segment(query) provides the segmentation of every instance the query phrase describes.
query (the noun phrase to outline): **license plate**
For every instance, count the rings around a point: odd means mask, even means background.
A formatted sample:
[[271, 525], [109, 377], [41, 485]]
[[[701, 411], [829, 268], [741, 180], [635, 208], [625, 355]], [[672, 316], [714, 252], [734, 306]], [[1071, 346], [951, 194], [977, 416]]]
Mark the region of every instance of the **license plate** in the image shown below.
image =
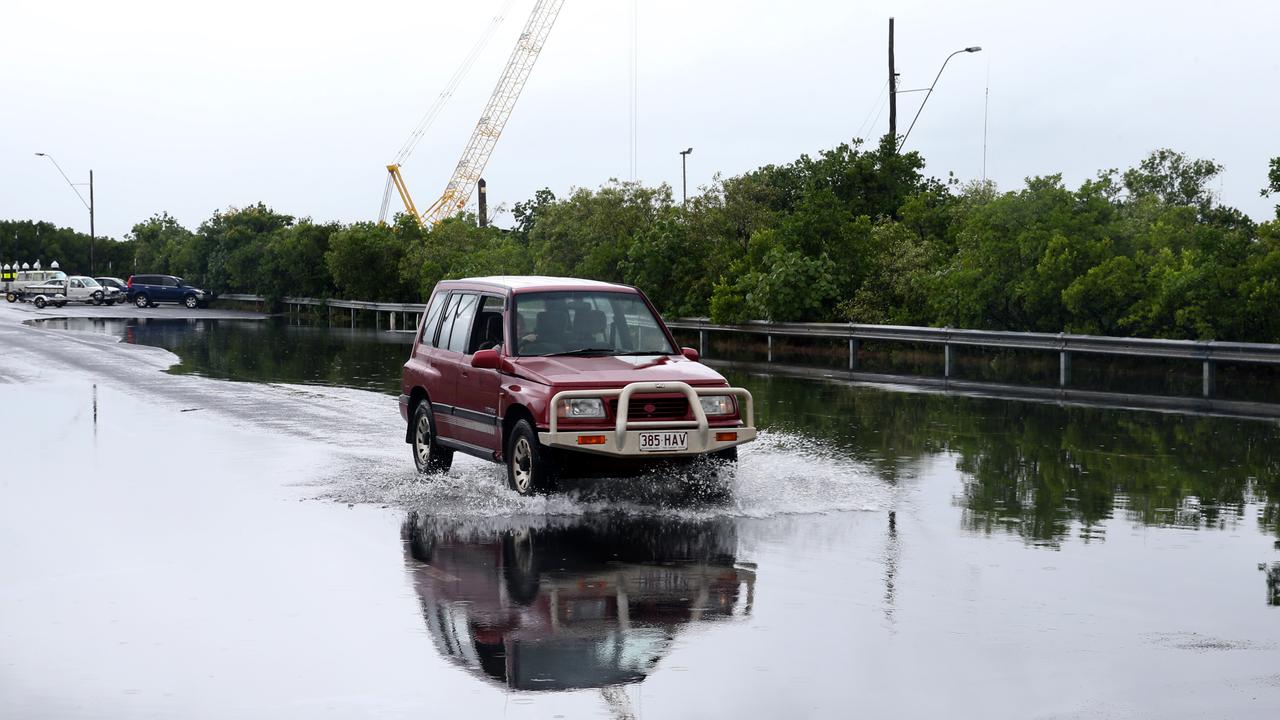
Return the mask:
[[644, 451], [655, 452], [687, 450], [687, 432], [641, 432], [639, 436], [639, 450]]

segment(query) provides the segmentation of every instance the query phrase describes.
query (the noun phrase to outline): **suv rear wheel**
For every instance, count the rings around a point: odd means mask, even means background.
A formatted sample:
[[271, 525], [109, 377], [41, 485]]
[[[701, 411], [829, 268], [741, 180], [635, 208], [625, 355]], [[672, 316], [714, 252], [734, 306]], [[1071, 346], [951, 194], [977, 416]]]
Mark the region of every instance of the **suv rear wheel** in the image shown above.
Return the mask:
[[529, 496], [544, 490], [549, 490], [554, 487], [556, 474], [553, 463], [546, 450], [539, 443], [536, 433], [528, 420], [522, 419], [517, 422], [509, 435], [505, 455], [506, 459], [508, 483], [511, 489], [523, 496]]
[[440, 447], [437, 443], [434, 422], [430, 409], [430, 402], [423, 398], [416, 407], [411, 422], [411, 444], [416, 467], [419, 473], [432, 475], [443, 473], [450, 468], [453, 457], [453, 450]]
[[149, 306], [149, 298], [144, 294], [140, 293], [135, 296], [134, 300], [134, 304], [139, 308], [145, 308]]

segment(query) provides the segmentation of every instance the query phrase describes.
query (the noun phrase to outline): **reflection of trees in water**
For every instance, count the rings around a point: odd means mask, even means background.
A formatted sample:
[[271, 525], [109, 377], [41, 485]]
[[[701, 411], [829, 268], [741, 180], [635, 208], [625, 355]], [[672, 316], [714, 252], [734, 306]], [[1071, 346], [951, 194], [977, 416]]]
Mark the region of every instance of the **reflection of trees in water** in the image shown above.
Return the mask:
[[1001, 530], [1022, 535], [1028, 542], [1058, 544], [1078, 522], [1085, 540], [1102, 538], [1102, 522], [1118, 514], [1136, 523], [1200, 528], [1232, 528], [1248, 515], [1250, 503], [1262, 505], [1257, 519], [1263, 532], [1276, 532], [1280, 513], [1280, 427], [1274, 422], [1075, 406], [875, 389], [774, 377], [733, 378], [753, 390], [762, 427], [794, 431], [826, 440], [874, 469], [887, 481], [897, 483], [921, 460], [939, 453], [953, 453], [966, 485], [956, 499], [968, 528], [981, 532]]
[[1056, 542], [1066, 534], [1073, 519], [1088, 529], [1118, 513], [1136, 523], [1201, 528], [1231, 527], [1245, 517], [1247, 503], [1264, 503], [1263, 528], [1275, 529], [1266, 519], [1274, 514], [1280, 465], [1280, 434], [1274, 424], [1215, 418], [1016, 403], [1007, 403], [1007, 416], [981, 415], [973, 423], [972, 432], [960, 432], [948, 448], [959, 455], [958, 466], [969, 475], [962, 499], [968, 526], [988, 532], [999, 523], [1033, 541]]
[[413, 336], [369, 330], [290, 325], [282, 321], [174, 320], [146, 320], [131, 321], [125, 332], [127, 341], [166, 348], [178, 355], [182, 361], [173, 371], [223, 379], [259, 382], [285, 382], [359, 388], [394, 394], [399, 392], [400, 372]]

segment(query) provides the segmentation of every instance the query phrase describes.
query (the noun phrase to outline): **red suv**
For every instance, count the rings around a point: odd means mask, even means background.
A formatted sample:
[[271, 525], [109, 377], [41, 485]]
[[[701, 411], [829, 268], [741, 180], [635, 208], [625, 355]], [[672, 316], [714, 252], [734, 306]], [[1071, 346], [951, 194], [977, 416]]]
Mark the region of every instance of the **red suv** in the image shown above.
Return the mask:
[[738, 445], [755, 439], [752, 399], [746, 389], [730, 387], [721, 375], [699, 363], [695, 349], [679, 348], [647, 298], [637, 288], [588, 280], [546, 277], [488, 277], [444, 281], [435, 286], [402, 376], [401, 413], [407, 422], [406, 436], [419, 472], [438, 473], [449, 469], [455, 451], [506, 464], [509, 486], [523, 496], [552, 487], [560, 471], [573, 468], [627, 470], [666, 460], [705, 457], [736, 462]]

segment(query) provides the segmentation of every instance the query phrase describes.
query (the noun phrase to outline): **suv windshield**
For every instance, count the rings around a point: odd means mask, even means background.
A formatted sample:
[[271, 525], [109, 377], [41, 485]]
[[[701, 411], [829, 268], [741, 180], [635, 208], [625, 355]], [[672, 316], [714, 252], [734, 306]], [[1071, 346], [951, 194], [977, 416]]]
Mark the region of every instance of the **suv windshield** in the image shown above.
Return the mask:
[[629, 293], [598, 291], [566, 291], [522, 294], [515, 295], [516, 355], [668, 355], [674, 352], [658, 320], [640, 296]]

